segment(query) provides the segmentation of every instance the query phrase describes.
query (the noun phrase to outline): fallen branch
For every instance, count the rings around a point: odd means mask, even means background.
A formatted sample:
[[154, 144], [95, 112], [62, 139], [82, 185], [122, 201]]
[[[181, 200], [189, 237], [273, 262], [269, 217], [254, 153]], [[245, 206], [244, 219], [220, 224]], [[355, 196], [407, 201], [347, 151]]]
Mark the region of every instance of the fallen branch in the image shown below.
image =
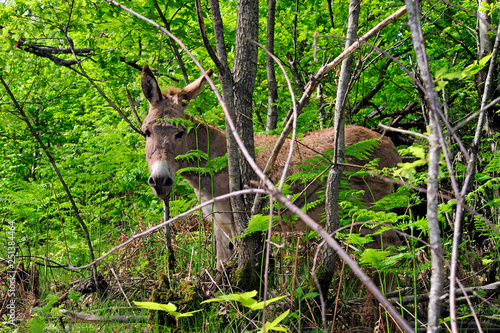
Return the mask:
[[78, 313], [65, 310], [62, 309], [58, 312], [69, 318], [70, 322], [77, 323], [89, 323], [93, 324], [107, 322], [128, 323], [147, 322], [147, 316], [99, 316], [83, 313]]

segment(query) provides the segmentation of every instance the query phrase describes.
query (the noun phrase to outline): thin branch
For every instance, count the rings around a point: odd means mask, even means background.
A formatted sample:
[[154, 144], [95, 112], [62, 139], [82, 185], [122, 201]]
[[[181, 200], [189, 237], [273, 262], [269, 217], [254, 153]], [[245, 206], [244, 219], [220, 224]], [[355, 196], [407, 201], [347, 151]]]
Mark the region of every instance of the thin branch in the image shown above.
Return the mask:
[[382, 129], [394, 132], [397, 132], [414, 136], [422, 138], [426, 140], [429, 140], [429, 136], [419, 133], [413, 131], [405, 130], [400, 129], [389, 126], [384, 125], [380, 123], [379, 123], [378, 127]]
[[136, 110], [134, 105], [133, 100], [127, 87], [126, 92], [126, 94], [129, 104], [130, 107], [138, 124], [139, 128], [140, 127], [142, 126], [142, 122]]
[[[265, 188], [267, 193], [272, 194], [281, 203], [290, 209], [291, 212], [296, 214], [313, 230], [326, 240], [327, 242], [352, 269], [362, 282], [387, 310], [399, 325], [407, 332], [414, 332], [412, 327], [407, 323], [401, 315], [387, 300], [369, 277], [361, 270], [359, 266], [321, 226], [314, 221], [304, 212], [290, 202], [281, 192], [277, 190], [273, 184], [265, 175], [252, 158], [238, 134], [233, 121], [223, 100], [213, 82], [207, 74], [199, 62], [187, 49], [184, 44], [168, 31], [153, 21], [141, 15], [113, 0], [105, 0], [115, 5], [160, 29], [168, 35], [173, 37], [192, 59], [194, 63], [198, 66], [221, 104], [226, 117], [226, 121], [234, 138], [241, 150], [242, 154], [263, 183], [259, 185]], [[243, 194], [247, 194], [247, 192], [237, 191], [218, 198], [233, 196]], [[204, 204], [212, 204], [215, 200], [211, 199]], [[163, 224], [170, 223], [172, 220], [162, 223]], [[155, 230], [162, 226], [156, 226]], [[253, 191], [259, 191], [254, 189]]]
[[207, 36], [206, 31], [203, 15], [203, 12], [201, 6], [201, 1], [199, 0], [195, 0], [197, 15], [200, 31], [204, 45], [210, 57], [219, 71], [220, 72], [222, 72], [221, 69], [222, 64], [221, 63], [210, 43]]
[[[171, 39], [170, 38], [170, 42], [172, 50], [183, 75], [184, 81], [186, 85], [189, 83], [189, 80], [186, 68], [183, 61], [178, 49], [177, 48], [176, 43]], [[153, 0], [153, 3], [157, 11], [165, 26], [169, 31], [170, 29], [170, 22], [168, 22], [162, 11], [159, 6], [157, 0]]]
[[195, 212], [206, 206], [212, 205], [219, 201], [223, 201], [235, 196], [252, 193], [258, 193], [263, 194], [267, 192], [257, 189], [246, 189], [239, 191], [230, 193], [217, 197], [211, 199], [183, 213], [182, 213], [147, 230], [138, 234], [136, 234], [124, 242], [117, 246], [116, 246], [98, 258], [87, 264], [82, 266], [78, 266], [68, 265], [69, 268], [73, 270], [78, 270], [85, 269], [89, 267], [102, 260], [117, 250], [122, 248], [134, 241], [150, 234], [157, 231], [162, 228], [181, 218], [186, 217]]
[[[292, 137], [290, 143], [289, 153], [286, 161], [284, 166], [280, 181], [280, 185], [279, 190], [281, 191], [285, 183], [286, 174], [290, 166], [290, 162], [292, 158], [295, 146], [296, 130], [296, 123], [298, 115], [297, 110], [295, 96], [291, 82], [288, 76], [284, 67], [279, 59], [256, 41], [251, 41], [266, 52], [267, 56], [273, 59], [278, 65], [281, 69], [287, 83], [291, 98], [292, 102], [292, 108], [293, 112], [292, 117], [293, 120], [292, 125]], [[261, 197], [262, 196], [256, 195], [254, 201], [252, 209], [252, 214], [254, 215], [261, 210], [261, 206], [262, 202]]]
[[[487, 76], [485, 83], [481, 104], [481, 109], [472, 146], [472, 157], [467, 168], [465, 180], [463, 184], [462, 190], [457, 199], [457, 212], [455, 217], [455, 221], [451, 262], [450, 277], [451, 281], [454, 281], [456, 276], [460, 242], [461, 230], [461, 223], [463, 218], [465, 201], [464, 197], [467, 193], [473, 180], [476, 169], [476, 164], [479, 152], [479, 146], [482, 135], [482, 131], [485, 117], [485, 105], [487, 102], [492, 89], [495, 69], [495, 64], [500, 44], [500, 24], [499, 26], [494, 45]], [[454, 283], [450, 283], [450, 309], [451, 324], [456, 327], [456, 315], [455, 292]], [[479, 331], [481, 329], [478, 323]]]
[[[94, 261], [94, 252], [87, 226], [81, 217], [79, 210], [73, 197], [71, 192], [58, 168], [54, 158], [41, 138], [33, 126], [21, 105], [20, 105], [7, 84], [4, 80], [2, 75], [0, 73], [0, 80], [11, 99], [12, 100], [22, 119], [26, 124], [29, 130], [40, 146], [46, 155], [58, 177], [69, 199], [76, 218], [80, 225], [85, 235], [90, 256], [92, 261]], [[92, 266], [95, 278], [97, 275], [97, 268], [95, 264], [93, 264], [88, 266], [88, 267]], [[99, 283], [95, 286], [99, 291]]]
[[[406, 6], [404, 6], [378, 24], [364, 35], [357, 41], [353, 43], [350, 47], [345, 50], [331, 62], [326, 65], [322, 66], [306, 85], [306, 88], [302, 96], [297, 105], [297, 113], [300, 114], [305, 106], [307, 106], [309, 100], [322, 78], [330, 71], [341, 63], [345, 58], [356, 50], [361, 47], [362, 43], [367, 40], [395, 20], [402, 16], [406, 11]], [[291, 119], [289, 119], [282, 133], [277, 141], [266, 166], [263, 172], [267, 175], [274, 164], [279, 153], [292, 127]]]

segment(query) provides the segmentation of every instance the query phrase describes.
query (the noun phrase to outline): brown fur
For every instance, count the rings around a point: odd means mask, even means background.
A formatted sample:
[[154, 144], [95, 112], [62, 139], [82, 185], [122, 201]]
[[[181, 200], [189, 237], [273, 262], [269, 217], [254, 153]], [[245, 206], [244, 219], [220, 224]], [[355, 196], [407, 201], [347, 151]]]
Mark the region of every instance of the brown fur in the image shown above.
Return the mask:
[[[176, 126], [167, 122], [157, 122], [157, 118], [168, 119], [177, 118], [190, 119], [184, 112], [186, 105], [183, 101], [193, 99], [201, 90], [205, 81], [203, 76], [180, 91], [172, 90], [161, 93], [154, 76], [146, 66], [142, 75], [142, 85], [143, 91], [150, 104], [148, 114], [143, 123], [142, 130], [148, 134], [146, 141], [146, 157], [151, 173], [149, 182], [155, 194], [161, 198], [167, 198], [172, 188], [175, 173], [182, 168], [198, 166], [199, 161], [175, 159], [180, 155], [196, 149], [207, 152], [210, 160], [225, 155], [227, 151], [225, 132], [213, 126], [205, 124], [193, 119], [196, 128], [188, 132], [182, 125]], [[227, 199], [204, 208], [205, 215], [213, 222], [217, 245], [217, 265], [218, 269], [231, 258], [234, 251], [231, 241], [236, 235], [230, 203]], [[346, 146], [372, 138], [379, 138], [379, 143], [375, 150], [367, 161], [347, 160], [351, 164], [364, 165], [369, 159], [380, 158], [379, 168], [393, 167], [401, 160], [391, 140], [363, 127], [355, 126], [346, 126], [345, 131]], [[229, 192], [227, 168], [212, 176], [186, 172], [181, 174], [194, 189], [201, 203]], [[294, 153], [291, 165], [297, 165], [318, 154], [334, 148], [334, 133], [332, 128], [306, 133]], [[351, 188], [365, 191], [363, 202], [367, 205], [391, 193], [392, 185], [375, 178], [364, 179], [353, 177], [349, 180]], [[256, 163], [263, 169], [278, 138], [273, 136], [255, 136], [255, 147], [263, 147], [256, 156]], [[289, 145], [285, 144], [279, 155], [270, 175], [271, 180], [276, 182], [281, 175], [288, 153]], [[400, 244], [396, 233], [392, 230], [383, 234], [385, 244]], [[317, 207], [307, 213], [316, 221], [320, 221], [325, 207]], [[308, 200], [313, 200], [319, 187], [324, 184], [318, 184], [307, 191]], [[295, 185], [293, 190], [300, 191], [303, 185]], [[291, 168], [289, 174], [296, 172], [298, 168]], [[377, 246], [381, 246], [381, 240], [377, 240]], [[304, 224], [299, 224], [297, 228], [302, 229]]]

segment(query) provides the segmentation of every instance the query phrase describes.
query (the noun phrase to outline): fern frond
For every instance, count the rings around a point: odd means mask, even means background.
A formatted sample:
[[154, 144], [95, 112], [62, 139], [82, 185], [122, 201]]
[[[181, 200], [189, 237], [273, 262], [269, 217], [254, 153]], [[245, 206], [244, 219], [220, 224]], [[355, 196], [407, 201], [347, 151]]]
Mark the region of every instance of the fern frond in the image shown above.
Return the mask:
[[349, 146], [346, 146], [345, 151], [345, 155], [353, 157], [362, 160], [369, 158], [370, 154], [375, 150], [378, 145], [379, 142], [377, 138], [373, 138], [368, 140], [358, 142]]
[[187, 152], [188, 153], [178, 155], [175, 159], [178, 160], [185, 160], [189, 162], [200, 161], [204, 161], [208, 160], [208, 155], [207, 153], [200, 150], [191, 150]]
[[484, 169], [485, 172], [496, 172], [500, 170], [500, 154], [498, 151], [493, 158]]

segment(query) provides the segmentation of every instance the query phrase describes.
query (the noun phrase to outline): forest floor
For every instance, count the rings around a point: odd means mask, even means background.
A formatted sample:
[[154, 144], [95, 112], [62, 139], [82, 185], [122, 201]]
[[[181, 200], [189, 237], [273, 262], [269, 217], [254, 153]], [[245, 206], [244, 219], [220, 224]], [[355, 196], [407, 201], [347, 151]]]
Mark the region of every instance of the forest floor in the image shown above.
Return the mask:
[[[325, 306], [325, 315], [321, 316], [321, 299], [310, 287], [311, 279], [310, 270], [317, 246], [317, 239], [301, 232], [273, 239], [280, 246], [274, 253], [268, 280], [254, 298], [259, 301], [267, 287], [267, 299], [284, 296], [268, 304], [265, 311], [252, 309], [245, 306], [252, 297], [235, 288], [230, 281], [235, 267], [230, 263], [223, 272], [216, 272], [212, 252], [213, 247], [209, 225], [203, 224], [200, 229], [197, 215], [175, 223], [173, 230], [173, 243], [176, 260], [175, 267], [170, 267], [165, 252], [163, 234], [157, 233], [134, 241], [99, 263], [99, 274], [107, 287], [105, 295], [97, 295], [90, 270], [81, 275], [40, 259], [28, 266], [21, 264], [17, 267], [16, 292], [16, 326], [19, 332], [47, 332], [51, 331], [72, 332], [166, 332], [170, 331], [215, 332], [232, 332], [255, 331], [279, 319], [271, 329], [295, 332], [326, 332], [397, 332], [398, 327], [386, 311], [372, 296], [349, 269], [340, 263]], [[401, 312], [410, 323], [417, 321], [416, 328], [425, 328], [427, 290], [424, 281], [428, 281], [430, 270], [424, 269], [417, 275], [406, 274], [401, 268], [391, 276], [397, 276], [396, 282], [386, 294], [395, 307], [403, 304]], [[473, 299], [477, 311], [486, 315], [492, 304], [500, 304], [499, 285], [491, 291], [477, 291]], [[174, 313], [138, 308], [134, 302], [146, 302], [171, 303], [175, 305]], [[462, 283], [467, 286], [485, 284], [486, 271], [481, 271], [479, 264], [475, 276], [468, 276], [465, 270], [461, 271]], [[486, 332], [500, 331], [500, 318], [492, 314], [487, 321]], [[465, 331], [473, 330], [475, 326], [472, 316], [464, 315], [460, 323]], [[467, 313], [467, 301], [461, 296], [458, 301], [460, 313]], [[427, 262], [427, 252], [420, 251], [414, 256], [419, 263]], [[466, 259], [472, 265], [481, 259], [477, 254]], [[123, 233], [116, 241], [116, 246], [128, 239]], [[222, 296], [227, 298], [210, 303], [201, 302]], [[4, 323], [0, 330], [7, 332], [13, 328]], [[8, 314], [7, 304], [3, 302], [1, 313]], [[140, 232], [149, 228], [140, 222]]]

